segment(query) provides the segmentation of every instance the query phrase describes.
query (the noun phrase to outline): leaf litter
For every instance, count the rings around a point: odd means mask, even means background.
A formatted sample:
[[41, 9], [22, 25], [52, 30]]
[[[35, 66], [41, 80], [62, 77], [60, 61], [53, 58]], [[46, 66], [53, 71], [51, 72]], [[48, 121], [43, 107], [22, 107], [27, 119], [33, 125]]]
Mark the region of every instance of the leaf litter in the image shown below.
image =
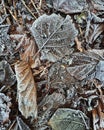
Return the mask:
[[23, 129], [32, 130], [64, 130], [74, 129], [103, 130], [104, 128], [104, 77], [103, 79], [104, 71], [104, 41], [103, 43], [104, 35], [104, 0], [94, 0], [90, 1], [84, 0], [59, 0], [47, 0], [13, 1], [6, 1], [2, 0], [0, 4], [0, 47], [0, 94], [0, 99], [1, 103], [0, 108], [0, 130], [25, 130]]

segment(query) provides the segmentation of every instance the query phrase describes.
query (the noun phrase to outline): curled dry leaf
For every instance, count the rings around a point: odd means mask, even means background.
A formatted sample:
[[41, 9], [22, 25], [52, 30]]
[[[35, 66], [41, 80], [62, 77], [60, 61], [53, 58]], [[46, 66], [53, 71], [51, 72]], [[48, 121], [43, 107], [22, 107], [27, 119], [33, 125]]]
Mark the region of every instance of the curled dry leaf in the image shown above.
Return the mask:
[[93, 44], [94, 42], [98, 37], [104, 30], [104, 24], [99, 24], [101, 25], [97, 24], [94, 24], [90, 26], [90, 29], [87, 36], [86, 35], [86, 40], [89, 44]]
[[46, 60], [46, 59], [50, 61], [54, 62], [61, 59], [67, 55], [69, 55], [71, 53], [71, 49], [70, 48], [73, 43], [74, 40], [77, 35], [78, 32], [77, 31], [72, 23], [71, 18], [70, 16], [66, 16], [66, 18], [64, 18], [58, 15], [54, 14], [53, 14], [49, 16], [45, 14], [41, 16], [33, 23], [33, 24], [31, 28], [32, 33], [35, 38], [37, 44], [39, 48], [39, 53], [41, 50], [41, 58], [42, 60]]
[[34, 118], [33, 119], [37, 117], [37, 102], [36, 87], [32, 73], [31, 69], [28, 63], [24, 61], [22, 61], [15, 64], [15, 69], [17, 81], [17, 87], [18, 99], [19, 109], [23, 116], [24, 115], [26, 118], [30, 117]]

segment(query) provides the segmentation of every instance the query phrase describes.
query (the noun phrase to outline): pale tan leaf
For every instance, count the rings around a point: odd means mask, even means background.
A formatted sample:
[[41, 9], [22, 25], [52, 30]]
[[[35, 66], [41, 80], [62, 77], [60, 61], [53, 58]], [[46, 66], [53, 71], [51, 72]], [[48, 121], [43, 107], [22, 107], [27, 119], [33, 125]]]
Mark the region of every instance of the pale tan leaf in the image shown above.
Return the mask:
[[31, 69], [29, 65], [26, 61], [22, 61], [15, 64], [15, 69], [17, 81], [17, 85], [18, 101], [19, 109], [23, 116], [25, 116], [25, 118], [32, 117], [33, 119], [37, 117], [37, 100], [36, 91], [36, 87], [32, 73]]

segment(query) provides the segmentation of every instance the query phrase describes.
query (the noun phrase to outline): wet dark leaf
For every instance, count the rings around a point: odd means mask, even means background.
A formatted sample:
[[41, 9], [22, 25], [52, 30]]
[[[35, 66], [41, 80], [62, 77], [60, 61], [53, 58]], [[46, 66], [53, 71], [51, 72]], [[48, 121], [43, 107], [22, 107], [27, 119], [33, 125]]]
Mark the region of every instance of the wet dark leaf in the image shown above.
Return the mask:
[[65, 20], [63, 17], [62, 17], [58, 15], [54, 14], [53, 14], [49, 16], [48, 15], [44, 15], [38, 18], [33, 24], [31, 28], [32, 33], [36, 40], [36, 42], [39, 48], [39, 51], [41, 51], [41, 58], [42, 60], [46, 59], [50, 61], [54, 62], [60, 59], [66, 55], [69, 55], [71, 53], [71, 49], [70, 48], [71, 44], [73, 44], [74, 40], [77, 35], [77, 31], [72, 23], [70, 16], [66, 16]]

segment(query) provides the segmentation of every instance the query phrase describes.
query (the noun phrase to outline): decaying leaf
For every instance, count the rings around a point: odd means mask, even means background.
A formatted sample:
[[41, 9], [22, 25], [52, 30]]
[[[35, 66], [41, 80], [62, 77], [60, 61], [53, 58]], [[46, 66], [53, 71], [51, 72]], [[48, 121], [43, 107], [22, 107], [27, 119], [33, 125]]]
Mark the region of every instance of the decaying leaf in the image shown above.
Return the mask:
[[0, 84], [8, 86], [12, 86], [16, 81], [16, 78], [12, 69], [9, 64], [9, 63], [6, 62], [8, 61], [2, 60], [0, 63]]
[[70, 47], [74, 40], [77, 35], [77, 31], [71, 21], [71, 20], [70, 16], [66, 16], [66, 18], [64, 18], [58, 15], [54, 14], [53, 14], [49, 16], [44, 14], [45, 15], [40, 16], [33, 24], [31, 28], [32, 33], [35, 38], [37, 44], [39, 48], [39, 53], [41, 50], [41, 58], [42, 60], [46, 59], [50, 61], [54, 62], [60, 59], [66, 55], [68, 55], [72, 52], [71, 51]]
[[50, 6], [54, 8], [59, 11], [64, 12], [66, 14], [78, 13], [82, 11], [85, 7], [86, 8], [87, 5], [86, 0], [46, 0], [47, 2], [47, 4], [50, 8]]
[[52, 129], [55, 130], [84, 130], [89, 129], [88, 123], [88, 119], [86, 115], [81, 111], [71, 109], [67, 108], [59, 108], [54, 114], [49, 121], [49, 125], [51, 125]]
[[37, 99], [36, 92], [36, 87], [32, 73], [31, 69], [28, 63], [24, 61], [22, 61], [15, 64], [15, 69], [17, 81], [17, 89], [19, 109], [23, 116], [24, 115], [26, 118], [30, 117], [34, 118], [33, 119], [37, 117], [37, 102], [36, 97]]
[[[5, 126], [6, 122], [9, 126], [9, 116], [11, 109], [10, 111], [11, 103], [11, 99], [9, 97], [2, 93], [0, 93], [0, 129], [3, 129], [1, 128]], [[3, 125], [4, 125], [4, 126], [3, 126]]]
[[102, 74], [102, 73], [97, 71], [99, 68], [99, 66], [101, 71], [103, 69], [101, 65], [102, 62], [103, 64], [103, 55], [101, 54], [104, 54], [104, 50], [95, 50], [97, 51], [90, 50], [92, 51], [87, 51], [84, 53], [76, 53], [74, 54], [73, 52], [72, 56], [73, 60], [72, 63], [67, 69], [68, 72], [77, 79], [80, 80], [82, 80], [88, 77], [89, 76], [93, 76], [89, 78], [94, 78], [94, 77], [101, 80], [101, 81], [104, 79], [99, 78], [100, 74], [98, 77], [94, 75], [97, 75], [98, 73]]

